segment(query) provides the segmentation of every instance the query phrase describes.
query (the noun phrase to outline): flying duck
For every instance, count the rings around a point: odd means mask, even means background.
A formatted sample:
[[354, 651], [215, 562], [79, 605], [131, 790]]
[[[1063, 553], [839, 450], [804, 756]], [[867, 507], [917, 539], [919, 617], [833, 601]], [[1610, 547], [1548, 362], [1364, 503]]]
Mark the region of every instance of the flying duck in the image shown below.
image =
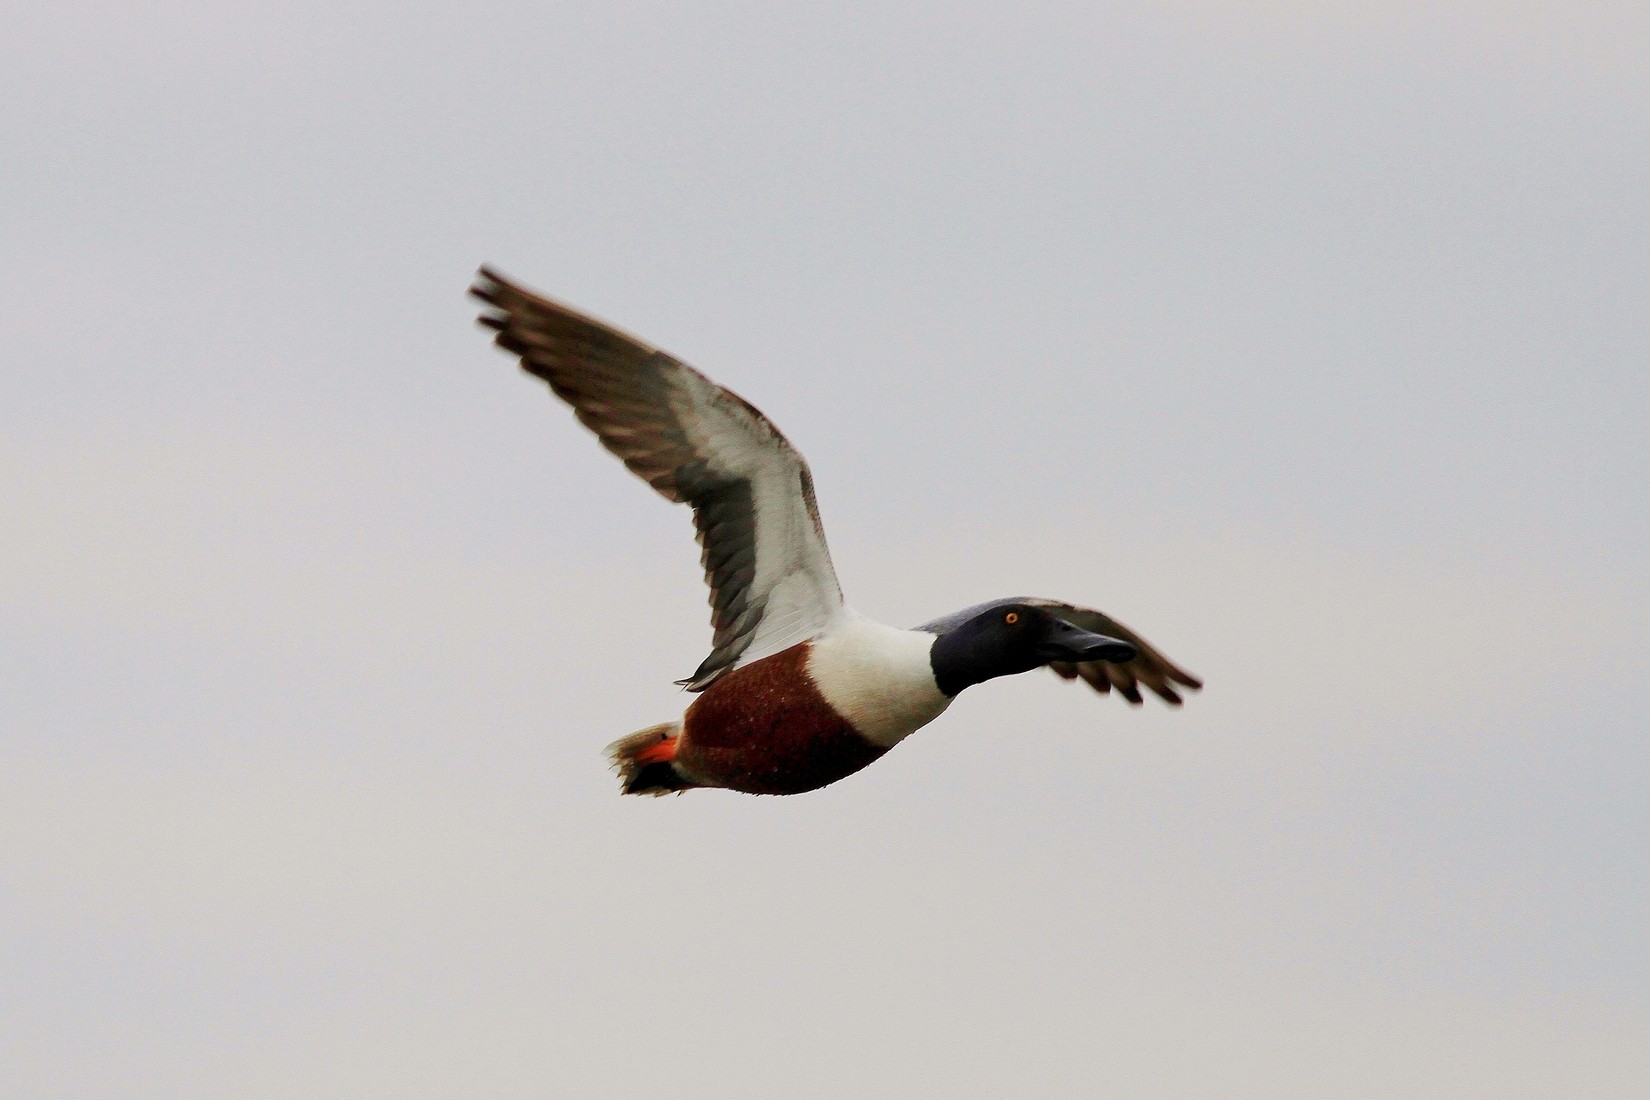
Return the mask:
[[751, 404], [665, 352], [560, 303], [538, 296], [483, 266], [470, 292], [487, 305], [478, 322], [496, 332], [495, 342], [562, 399], [611, 452], [666, 499], [692, 507], [710, 598], [714, 633], [711, 653], [681, 685], [697, 696], [681, 717], [626, 736], [608, 748], [626, 794], [658, 795], [706, 786], [759, 794], [796, 794], [824, 787], [869, 765], [897, 743], [941, 714], [964, 689], [987, 680], [1046, 666], [1067, 680], [1080, 678], [1102, 694], [1114, 690], [1138, 706], [1143, 685], [1173, 707], [1181, 704], [1180, 688], [1198, 690], [1202, 684], [1123, 625], [1098, 611], [1044, 598], [1016, 597], [980, 604], [907, 630], [862, 618], [845, 603], [830, 559], [807, 463], [771, 421]]

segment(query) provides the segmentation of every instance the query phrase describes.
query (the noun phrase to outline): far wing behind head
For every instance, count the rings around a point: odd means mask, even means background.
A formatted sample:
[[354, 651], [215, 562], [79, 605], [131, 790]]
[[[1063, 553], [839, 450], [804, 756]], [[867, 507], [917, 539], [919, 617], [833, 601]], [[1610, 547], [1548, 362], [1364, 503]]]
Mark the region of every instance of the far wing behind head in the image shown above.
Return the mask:
[[804, 460], [760, 410], [673, 357], [577, 311], [534, 294], [483, 267], [470, 293], [489, 304], [479, 323], [497, 330], [496, 344], [519, 357], [523, 369], [547, 382], [603, 444], [666, 499], [692, 506], [713, 612], [713, 650], [684, 685], [700, 691], [729, 669], [820, 633], [844, 608], [815, 503], [811, 477]]
[[1101, 661], [1074, 663], [1056, 662], [1047, 666], [1064, 679], [1082, 679], [1102, 695], [1115, 689], [1133, 705], [1142, 703], [1141, 684], [1172, 706], [1181, 706], [1182, 698], [1177, 686], [1195, 691], [1201, 689], [1202, 682], [1172, 663], [1137, 633], [1100, 611], [1039, 597], [1022, 597], [992, 601], [969, 608], [916, 628], [936, 633], [941, 633], [992, 607], [1013, 604], [1024, 604], [1044, 608], [1077, 627], [1128, 642], [1137, 648], [1138, 654], [1133, 660], [1119, 664]]
[[1081, 678], [1098, 692], [1104, 694], [1114, 688], [1133, 705], [1143, 702], [1139, 686], [1143, 685], [1173, 707], [1181, 705], [1183, 699], [1176, 685], [1196, 692], [1203, 686], [1201, 681], [1172, 663], [1137, 633], [1102, 612], [1054, 601], [1037, 599], [1028, 602], [1047, 608], [1078, 627], [1129, 642], [1137, 648], [1138, 654], [1133, 660], [1120, 664], [1097, 661], [1074, 664], [1054, 663], [1048, 667], [1065, 679]]

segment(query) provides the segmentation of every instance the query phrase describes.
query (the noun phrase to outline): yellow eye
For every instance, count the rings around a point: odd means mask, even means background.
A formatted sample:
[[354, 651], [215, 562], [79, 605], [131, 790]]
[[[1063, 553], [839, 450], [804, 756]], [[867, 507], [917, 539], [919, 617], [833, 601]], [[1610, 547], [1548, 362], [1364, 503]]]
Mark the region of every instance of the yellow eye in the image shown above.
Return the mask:
[[1017, 623], [1019, 619], [1018, 613], [1014, 612], [1008, 612], [1005, 616], [1005, 623], [1011, 625]]

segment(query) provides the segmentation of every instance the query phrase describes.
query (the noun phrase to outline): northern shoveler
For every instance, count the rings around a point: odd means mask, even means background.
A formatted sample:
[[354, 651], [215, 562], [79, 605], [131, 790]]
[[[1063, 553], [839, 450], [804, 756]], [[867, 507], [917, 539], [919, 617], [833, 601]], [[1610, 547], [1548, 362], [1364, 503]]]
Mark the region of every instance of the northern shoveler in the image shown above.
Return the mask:
[[538, 296], [483, 267], [470, 292], [488, 305], [479, 320], [527, 372], [543, 379], [605, 446], [666, 499], [692, 507], [712, 604], [713, 649], [682, 686], [698, 695], [680, 719], [649, 727], [609, 747], [626, 794], [657, 794], [714, 786], [762, 795], [813, 791], [863, 768], [946, 709], [963, 689], [986, 680], [1043, 666], [1139, 705], [1141, 684], [1177, 707], [1180, 687], [1197, 690], [1202, 683], [1169, 661], [1137, 634], [1100, 612], [1042, 598], [1010, 598], [981, 604], [906, 631], [862, 617], [846, 606], [829, 556], [807, 463], [757, 408], [664, 352], [566, 306]]

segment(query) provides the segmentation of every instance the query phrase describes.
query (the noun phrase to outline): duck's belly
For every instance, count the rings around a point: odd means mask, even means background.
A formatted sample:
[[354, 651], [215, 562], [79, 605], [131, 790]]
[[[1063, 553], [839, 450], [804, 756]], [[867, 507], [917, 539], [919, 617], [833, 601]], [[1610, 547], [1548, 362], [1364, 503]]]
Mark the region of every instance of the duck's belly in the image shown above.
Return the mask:
[[675, 760], [678, 767], [702, 783], [757, 794], [793, 794], [817, 789], [866, 767], [892, 747], [869, 741], [829, 705], [807, 674], [808, 642], [727, 673], [697, 698], [685, 713]]

